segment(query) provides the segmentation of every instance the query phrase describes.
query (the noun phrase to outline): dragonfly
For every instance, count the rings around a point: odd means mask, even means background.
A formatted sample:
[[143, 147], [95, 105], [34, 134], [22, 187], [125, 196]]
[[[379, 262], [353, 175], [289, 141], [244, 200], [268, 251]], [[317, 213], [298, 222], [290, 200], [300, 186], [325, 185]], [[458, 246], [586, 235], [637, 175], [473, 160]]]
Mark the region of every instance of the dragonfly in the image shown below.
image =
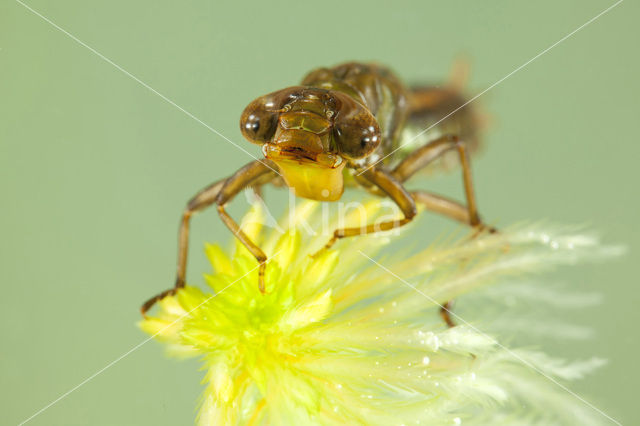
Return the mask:
[[[240, 118], [240, 130], [247, 141], [261, 146], [264, 158], [249, 163], [233, 174], [210, 184], [189, 200], [182, 214], [179, 231], [177, 269], [175, 286], [147, 300], [140, 309], [143, 315], [158, 301], [185, 286], [190, 221], [193, 215], [211, 206], [215, 206], [222, 221], [258, 261], [258, 289], [264, 293], [267, 254], [243, 232], [237, 221], [228, 214], [225, 207], [238, 193], [250, 187], [258, 191], [265, 185], [286, 186], [298, 197], [327, 202], [340, 200], [346, 186], [358, 187], [374, 195], [391, 199], [402, 213], [402, 218], [359, 227], [337, 228], [323, 250], [331, 248], [339, 239], [395, 229], [404, 226], [416, 217], [418, 205], [474, 228], [479, 232], [496, 230], [485, 225], [478, 213], [471, 172], [470, 156], [480, 145], [483, 116], [471, 106], [462, 93], [460, 84], [413, 86], [406, 85], [387, 67], [372, 63], [350, 62], [331, 67], [318, 68], [308, 73], [299, 85], [288, 87], [257, 98], [246, 107]], [[404, 185], [413, 176], [438, 164], [453, 164], [461, 166], [465, 203], [424, 190], [407, 190]], [[451, 301], [441, 307], [441, 315], [448, 326], [453, 326], [450, 314]]]

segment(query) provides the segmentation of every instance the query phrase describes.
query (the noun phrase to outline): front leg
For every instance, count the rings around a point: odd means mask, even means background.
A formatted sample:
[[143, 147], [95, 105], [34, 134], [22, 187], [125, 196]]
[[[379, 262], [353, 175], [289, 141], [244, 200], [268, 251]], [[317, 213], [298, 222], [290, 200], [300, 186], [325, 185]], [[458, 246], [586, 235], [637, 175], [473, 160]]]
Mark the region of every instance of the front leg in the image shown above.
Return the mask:
[[180, 223], [178, 237], [178, 251], [176, 271], [176, 277], [174, 287], [164, 291], [150, 298], [141, 306], [140, 311], [144, 317], [147, 311], [157, 302], [167, 296], [174, 294], [180, 288], [184, 287], [189, 243], [189, 235], [190, 221], [193, 214], [197, 212], [205, 209], [214, 203], [216, 198], [224, 184], [225, 178], [208, 186], [199, 192], [192, 198], [188, 202], [183, 212]]
[[261, 161], [256, 161], [249, 164], [225, 181], [225, 183], [216, 199], [217, 209], [221, 219], [223, 222], [256, 259], [259, 263], [259, 274], [258, 285], [259, 289], [263, 294], [265, 291], [265, 285], [264, 278], [265, 274], [267, 257], [260, 247], [255, 244], [241, 229], [239, 225], [226, 211], [224, 207], [229, 202], [241, 191], [254, 183], [262, 180], [268, 175], [272, 175], [271, 180], [275, 177], [273, 169]]
[[264, 288], [263, 280], [266, 257], [262, 251], [241, 231], [238, 225], [224, 210], [224, 204], [232, 200], [235, 195], [248, 186], [259, 185], [267, 182], [275, 177], [271, 168], [260, 161], [250, 163], [228, 178], [221, 180], [210, 185], [194, 196], [187, 204], [182, 216], [179, 232], [178, 253], [175, 287], [164, 291], [146, 301], [141, 307], [142, 316], [158, 301], [169, 295], [175, 294], [178, 289], [184, 287], [185, 282], [189, 237], [189, 231], [190, 219], [194, 213], [201, 211], [214, 204], [218, 204], [218, 211], [224, 223], [256, 257], [260, 263], [261, 279], [259, 287]]
[[389, 174], [383, 170], [375, 168], [370, 168], [360, 175], [366, 180], [378, 188], [395, 202], [401, 210], [404, 217], [399, 220], [370, 224], [364, 227], [340, 228], [335, 230], [333, 236], [323, 249], [328, 249], [340, 239], [346, 237], [362, 235], [394, 229], [402, 226], [411, 221], [416, 214], [416, 206], [414, 200], [401, 184]]

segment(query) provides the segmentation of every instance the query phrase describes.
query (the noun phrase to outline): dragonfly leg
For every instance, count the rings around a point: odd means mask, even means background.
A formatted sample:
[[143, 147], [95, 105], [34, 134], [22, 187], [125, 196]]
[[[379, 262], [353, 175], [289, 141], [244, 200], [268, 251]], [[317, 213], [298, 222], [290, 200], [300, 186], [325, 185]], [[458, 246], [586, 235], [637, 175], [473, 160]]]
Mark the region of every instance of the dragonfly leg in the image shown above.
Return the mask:
[[402, 185], [387, 172], [376, 168], [372, 168], [365, 171], [362, 175], [363, 178], [380, 190], [394, 201], [402, 211], [404, 218], [392, 221], [386, 221], [359, 227], [340, 228], [335, 230], [332, 237], [322, 250], [328, 249], [336, 243], [340, 238], [362, 235], [394, 229], [402, 226], [411, 221], [416, 214], [416, 210], [415, 201]]
[[[454, 150], [458, 152], [463, 175], [463, 181], [466, 199], [466, 206], [457, 202], [441, 196], [423, 191], [417, 191], [410, 193], [415, 201], [423, 205], [429, 210], [442, 214], [448, 217], [476, 228], [475, 238], [481, 231], [497, 232], [495, 228], [486, 226], [479, 217], [472, 181], [469, 156], [464, 143], [456, 135], [445, 135], [416, 150], [394, 168], [391, 174], [400, 182], [404, 182], [416, 173], [449, 151]], [[448, 301], [442, 307], [441, 314], [449, 327], [455, 325], [450, 316], [450, 307], [452, 307], [452, 301]]]
[[440, 314], [443, 320], [450, 329], [456, 325], [454, 321], [452, 320], [451, 316], [454, 300], [450, 300], [441, 305], [440, 310]]
[[468, 224], [475, 227], [481, 224], [477, 209], [473, 186], [469, 157], [464, 142], [460, 141], [458, 137], [454, 135], [445, 135], [416, 150], [395, 167], [391, 174], [394, 178], [400, 182], [404, 182], [416, 173], [446, 153], [452, 150], [457, 150], [462, 168], [464, 189], [467, 203], [466, 207], [468, 212], [467, 221]]
[[232, 200], [234, 196], [248, 186], [262, 184], [269, 181], [264, 179], [273, 171], [270, 167], [259, 161], [255, 161], [242, 168], [230, 177], [211, 184], [195, 195], [187, 204], [183, 212], [179, 230], [177, 267], [176, 272], [176, 279], [174, 287], [164, 291], [146, 301], [140, 309], [143, 316], [158, 301], [169, 295], [175, 294], [178, 289], [184, 287], [185, 282], [188, 248], [190, 219], [194, 213], [201, 211], [214, 204], [218, 204], [218, 211], [224, 223], [261, 263], [260, 265], [261, 277], [264, 277], [264, 263], [266, 256], [240, 229], [239, 225], [224, 211], [224, 204]]

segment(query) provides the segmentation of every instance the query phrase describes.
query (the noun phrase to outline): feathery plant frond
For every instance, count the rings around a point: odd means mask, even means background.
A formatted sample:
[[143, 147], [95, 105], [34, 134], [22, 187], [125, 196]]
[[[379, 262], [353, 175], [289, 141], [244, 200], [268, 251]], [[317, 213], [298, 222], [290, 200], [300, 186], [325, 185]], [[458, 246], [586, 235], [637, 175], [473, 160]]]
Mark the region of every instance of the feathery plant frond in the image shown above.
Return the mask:
[[[280, 224], [289, 233], [265, 232], [259, 227], [261, 210], [257, 206], [247, 215], [243, 229], [271, 255], [266, 274], [267, 293], [258, 292], [256, 261], [239, 243], [232, 257], [216, 244], [205, 247], [214, 272], [206, 276], [208, 293], [190, 285], [160, 302], [157, 314], [141, 321], [142, 329], [167, 345], [170, 354], [181, 357], [200, 356], [206, 369], [204, 394], [198, 420], [201, 425], [220, 424], [379, 424], [383, 425], [418, 424], [600, 424], [605, 418], [554, 383], [578, 379], [604, 363], [597, 358], [569, 363], [526, 348], [508, 348], [481, 330], [485, 320], [479, 306], [472, 322], [458, 317], [456, 327], [447, 328], [438, 314], [439, 304], [462, 296], [466, 306], [474, 306], [474, 298], [491, 300], [491, 284], [500, 284], [526, 297], [536, 294], [541, 303], [556, 300], [548, 288], [512, 286], [524, 276], [557, 265], [614, 254], [615, 249], [600, 247], [596, 238], [539, 225], [521, 225], [493, 233], [436, 243], [419, 252], [377, 256], [389, 239], [376, 236], [347, 239], [315, 258], [309, 257], [326, 242], [326, 236], [307, 236], [296, 224], [303, 220], [313, 221], [316, 204], [308, 201], [299, 208], [291, 221]], [[379, 213], [379, 205], [372, 201], [365, 210], [369, 218]], [[590, 302], [564, 294], [569, 305]], [[357, 223], [363, 211], [355, 211], [347, 221]]]

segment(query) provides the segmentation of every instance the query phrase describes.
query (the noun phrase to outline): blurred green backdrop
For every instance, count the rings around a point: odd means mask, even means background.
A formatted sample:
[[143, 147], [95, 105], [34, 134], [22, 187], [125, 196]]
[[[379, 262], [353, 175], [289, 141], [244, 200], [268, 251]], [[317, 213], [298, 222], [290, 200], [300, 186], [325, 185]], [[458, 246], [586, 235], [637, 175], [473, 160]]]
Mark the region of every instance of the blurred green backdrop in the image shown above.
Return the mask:
[[[0, 256], [1, 424], [18, 424], [147, 338], [135, 326], [140, 302], [173, 283], [177, 220], [185, 201], [203, 185], [233, 172], [251, 158], [14, 0], [0, 2]], [[276, 2], [168, 1], [28, 1], [35, 10], [254, 154], [260, 151], [242, 140], [237, 123], [243, 107], [256, 96], [295, 83], [311, 68], [351, 60], [374, 60], [391, 66], [407, 81], [444, 81], [456, 56], [463, 53], [473, 62], [469, 93], [478, 93], [614, 3], [602, 0], [542, 1], [373, 2], [367, 1]], [[640, 261], [635, 249], [640, 241], [637, 161], [640, 157], [637, 131], [640, 60], [638, 56], [638, 5], [628, 0], [491, 90], [478, 101], [493, 117], [484, 152], [473, 164], [481, 212], [489, 222], [501, 226], [524, 220], [546, 219], [559, 224], [587, 224], [609, 241], [631, 248], [625, 257], [595, 265], [580, 265], [555, 271], [549, 278], [605, 295], [601, 306], [565, 316], [595, 329], [595, 339], [581, 343], [534, 342], [555, 354], [570, 357], [602, 356], [611, 364], [571, 388], [624, 424], [637, 420], [638, 305], [640, 294], [635, 268]], [[137, 349], [29, 422], [34, 425], [189, 424], [193, 420], [201, 375], [195, 362], [167, 361], [160, 346], [152, 342]], [[231, 238], [212, 211], [194, 219], [189, 281], [201, 283], [200, 273], [208, 270], [200, 249], [204, 241], [227, 241]], [[432, 216], [416, 226], [427, 235], [439, 235], [455, 226]], [[458, 174], [451, 178], [423, 181], [447, 193], [460, 194]], [[267, 193], [271, 205], [279, 206], [287, 197], [274, 190]], [[232, 208], [236, 215], [247, 207], [243, 200]]]

